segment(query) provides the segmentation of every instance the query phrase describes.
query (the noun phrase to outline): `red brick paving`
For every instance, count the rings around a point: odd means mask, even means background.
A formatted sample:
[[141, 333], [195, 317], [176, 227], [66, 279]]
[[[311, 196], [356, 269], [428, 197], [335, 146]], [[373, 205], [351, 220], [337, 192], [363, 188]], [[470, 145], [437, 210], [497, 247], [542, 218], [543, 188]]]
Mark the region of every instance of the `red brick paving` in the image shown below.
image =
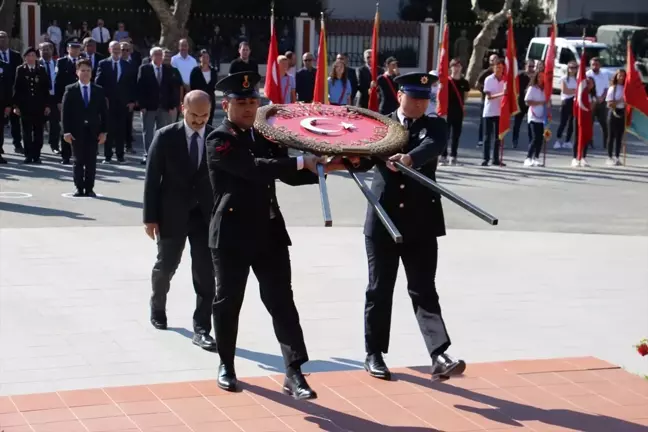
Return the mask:
[[329, 431], [385, 432], [446, 431], [450, 432], [530, 430], [535, 431], [552, 431], [623, 432], [648, 431], [648, 381], [595, 358], [563, 359], [470, 364], [464, 376], [444, 383], [430, 383], [427, 367], [394, 369], [394, 381], [388, 382], [372, 379], [363, 371], [315, 373], [308, 379], [319, 394], [319, 399], [311, 402], [297, 402], [281, 393], [282, 376], [243, 379], [241, 392], [233, 394], [218, 389], [214, 381], [189, 382], [0, 397], [0, 431], [7, 432], [229, 432]]

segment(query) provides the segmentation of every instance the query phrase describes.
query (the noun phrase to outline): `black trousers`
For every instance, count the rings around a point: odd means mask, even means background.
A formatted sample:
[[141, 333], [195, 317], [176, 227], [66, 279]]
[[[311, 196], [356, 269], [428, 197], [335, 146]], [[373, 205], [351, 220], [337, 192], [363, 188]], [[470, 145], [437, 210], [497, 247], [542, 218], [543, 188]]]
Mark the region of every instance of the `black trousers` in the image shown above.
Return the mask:
[[125, 143], [126, 138], [124, 125], [128, 117], [128, 109], [125, 105], [115, 102], [110, 104], [111, 106], [108, 117], [108, 123], [109, 127], [104, 148], [104, 156], [105, 160], [110, 160], [115, 153], [118, 159], [123, 159], [124, 155]]
[[608, 121], [609, 127], [609, 136], [607, 144], [608, 155], [611, 159], [614, 151], [614, 157], [619, 158], [625, 131], [625, 109], [616, 109], [614, 110], [610, 110]]
[[215, 292], [215, 286], [214, 275], [208, 243], [208, 225], [199, 207], [190, 212], [187, 235], [178, 237], [160, 238], [157, 243], [158, 251], [157, 258], [152, 271], [152, 293], [150, 301], [151, 309], [153, 313], [166, 311], [166, 303], [171, 281], [180, 263], [187, 239], [189, 239], [193, 285], [196, 295], [196, 306], [193, 316], [193, 322], [194, 332], [198, 334], [209, 334], [211, 330], [211, 320], [212, 304]]
[[[575, 159], [579, 159], [579, 137], [578, 133], [579, 125], [578, 120], [575, 116], [574, 120], [575, 130], [575, 138], [576, 143], [573, 147], [573, 158]], [[589, 145], [590, 147], [591, 142], [587, 142], [589, 143], [583, 143], [582, 146], [582, 158], [586, 158], [587, 156], [587, 152]]]
[[528, 160], [533, 158], [538, 159], [544, 143], [544, 124], [540, 122], [530, 122], [529, 126], [532, 135], [532, 139], [529, 145], [527, 156]]
[[50, 113], [47, 119], [49, 123], [49, 131], [48, 142], [52, 150], [60, 149], [61, 134], [60, 117], [60, 112], [57, 105], [54, 100], [54, 95], [51, 98]]
[[20, 122], [22, 127], [22, 137], [24, 141], [25, 158], [35, 161], [40, 160], [41, 153], [43, 145], [43, 134], [45, 118], [44, 115], [34, 115], [23, 112], [20, 118]]
[[129, 111], [127, 114], [124, 125], [125, 129], [125, 149], [132, 149], [133, 137], [133, 125], [134, 111]]
[[601, 103], [596, 103], [593, 114], [594, 120], [598, 122], [601, 128], [603, 135], [603, 146], [607, 145], [608, 141], [609, 132], [608, 127], [608, 110], [605, 102]]
[[[459, 111], [460, 112], [448, 112], [447, 120], [448, 136], [451, 136], [451, 144], [450, 157], [457, 158], [457, 152], [462, 131], [463, 119], [464, 117], [463, 112]], [[442, 157], [446, 158], [448, 155], [447, 145], [446, 145], [442, 154]]]
[[[223, 364], [233, 366], [237, 339], [239, 317], [249, 273], [251, 268], [258, 280], [261, 299], [272, 318], [274, 330], [282, 351], [285, 367], [298, 367], [308, 361], [308, 357], [298, 313], [293, 298], [291, 283], [291, 267], [288, 246], [280, 245], [275, 242], [257, 253], [249, 254], [236, 249], [212, 249], [212, 256], [217, 284], [213, 308], [214, 324], [218, 352]], [[275, 231], [281, 227], [274, 227]]]
[[400, 259], [402, 259], [407, 278], [408, 290], [419, 326], [430, 356], [441, 354], [447, 350], [451, 343], [441, 313], [441, 309], [435, 283], [438, 248], [436, 238], [431, 242], [410, 244], [406, 243], [400, 244], [384, 239], [376, 240], [365, 236], [365, 241], [369, 272], [369, 281], [366, 292], [365, 311], [365, 348], [367, 353], [388, 353], [393, 295]]
[[11, 134], [14, 146], [15, 147], [20, 147], [22, 142], [21, 125], [20, 117], [18, 116], [12, 111], [9, 116], [11, 127]]
[[485, 125], [485, 135], [483, 151], [483, 161], [490, 161], [491, 138], [494, 134], [494, 143], [492, 156], [493, 164], [498, 165], [500, 162], [500, 154], [501, 142], [499, 138], [499, 124], [500, 116], [495, 117], [487, 117], [483, 118]]
[[570, 142], [572, 137], [574, 126], [574, 119], [573, 110], [574, 98], [570, 98], [562, 101], [561, 109], [560, 114], [560, 123], [557, 132], [556, 136], [558, 140], [561, 140], [565, 128], [567, 128], [566, 139], [567, 142]]
[[63, 161], [69, 161], [73, 155], [73, 151], [72, 146], [68, 143], [61, 136], [61, 157]]
[[76, 188], [81, 191], [89, 191], [94, 189], [96, 172], [98, 140], [98, 136], [94, 134], [88, 129], [84, 127], [82, 137], [76, 137], [71, 147], [74, 159], [73, 172], [74, 183]]
[[478, 130], [478, 142], [482, 142], [483, 144], [484, 134], [484, 129], [485, 117], [484, 119], [483, 114], [485, 103], [485, 99], [483, 95], [482, 97], [479, 114], [480, 116], [480, 122]]
[[[519, 142], [519, 138], [521, 126], [524, 120], [529, 108], [525, 105], [520, 105], [520, 112], [514, 116], [513, 128], [512, 135], [512, 140], [516, 148]], [[532, 132], [530, 124], [527, 124], [527, 128], [528, 140], [530, 144], [532, 140]]]

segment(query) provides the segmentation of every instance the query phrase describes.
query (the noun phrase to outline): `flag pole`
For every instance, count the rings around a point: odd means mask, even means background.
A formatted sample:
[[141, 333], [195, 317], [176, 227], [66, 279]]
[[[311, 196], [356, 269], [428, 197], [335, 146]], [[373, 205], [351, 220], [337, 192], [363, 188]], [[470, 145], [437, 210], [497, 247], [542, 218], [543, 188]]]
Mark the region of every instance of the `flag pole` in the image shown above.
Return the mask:
[[[623, 157], [623, 166], [626, 167], [627, 157], [627, 139], [626, 141], [627, 133], [627, 127], [628, 105], [624, 103], [624, 109], [625, 113], [624, 118], [624, 129], [622, 141]], [[629, 51], [631, 48], [631, 39], [628, 35], [626, 44], [627, 50], [626, 55], [629, 59]], [[633, 68], [635, 67], [634, 63], [633, 65], [628, 64], [627, 66], [628, 68]], [[626, 71], [626, 82], [627, 80], [627, 75], [629, 71]], [[625, 101], [625, 96], [624, 99]]]
[[[578, 131], [584, 126], [578, 123], [578, 119], [576, 117], [575, 122], [577, 127], [576, 128], [577, 150], [578, 162], [582, 161], [584, 148], [588, 143], [582, 143]], [[579, 98], [583, 97], [580, 87], [581, 83], [577, 83], [577, 96], [580, 97], [576, 99], [575, 102], [579, 102]], [[586, 28], [583, 28], [582, 37], [582, 49], [584, 53], [586, 33]], [[580, 61], [582, 61], [582, 55], [579, 59], [579, 76], [580, 74]], [[582, 77], [583, 81], [587, 77]], [[580, 104], [578, 109], [580, 110]]]
[[[552, 117], [551, 110], [552, 107], [551, 96], [550, 96], [548, 101], [546, 101], [545, 110], [547, 110], [546, 115], [547, 120], [543, 136], [543, 167], [546, 167], [546, 161], [547, 153], [548, 141], [551, 136], [551, 121]], [[555, 15], [552, 21], [552, 29], [551, 29], [553, 36], [554, 44], [553, 51], [554, 49], [553, 60], [555, 64], [555, 56], [556, 52], [555, 43], [556, 34], [557, 29]], [[553, 93], [553, 74], [551, 84]], [[545, 64], [545, 74], [548, 67]], [[552, 65], [552, 71], [555, 66], [556, 65]]]
[[[502, 138], [500, 141], [500, 169], [504, 166], [503, 162], [504, 148], [504, 141]], [[512, 12], [510, 9], [507, 11], [508, 31], [509, 32], [513, 31], [512, 30]], [[508, 49], [508, 40], [510, 36], [507, 32], [507, 51]], [[506, 93], [503, 97], [508, 97]], [[510, 89], [507, 88], [506, 92], [508, 92]], [[511, 68], [514, 65], [510, 65]], [[507, 71], [507, 76], [508, 74], [508, 69]], [[516, 58], [517, 60], [517, 55]], [[498, 129], [499, 131], [499, 126]]]
[[439, 25], [439, 31], [437, 32], [437, 36], [438, 42], [436, 56], [437, 60], [436, 65], [437, 72], [441, 63], [440, 54], [442, 48], [444, 28], [447, 20], [446, 14], [447, 4], [447, 0], [442, 0], [441, 15]]

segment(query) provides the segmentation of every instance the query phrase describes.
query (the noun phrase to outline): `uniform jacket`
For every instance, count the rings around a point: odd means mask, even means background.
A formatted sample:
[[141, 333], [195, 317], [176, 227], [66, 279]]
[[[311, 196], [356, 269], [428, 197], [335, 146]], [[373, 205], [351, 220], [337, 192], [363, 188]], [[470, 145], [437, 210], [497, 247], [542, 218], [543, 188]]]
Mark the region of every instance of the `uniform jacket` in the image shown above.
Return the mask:
[[121, 106], [124, 110], [127, 103], [135, 103], [136, 97], [136, 71], [132, 65], [124, 60], [119, 60], [121, 71], [118, 81], [115, 81], [112, 69], [113, 67], [113, 59], [110, 57], [100, 61], [97, 68], [95, 83], [103, 88], [110, 102], [110, 108], [117, 106]]
[[[292, 186], [318, 183], [318, 177], [306, 169], [298, 170], [296, 158], [289, 157], [286, 149], [269, 141], [253, 130], [242, 131], [226, 119], [207, 139], [207, 149], [210, 178], [214, 194], [214, 205], [209, 230], [209, 247], [218, 249], [237, 248], [244, 252], [252, 253], [268, 244], [271, 239], [283, 245], [290, 246], [291, 242], [277, 201], [275, 184], [277, 179]], [[273, 226], [281, 231], [276, 235], [271, 237]], [[274, 222], [270, 217], [274, 212]]]
[[[357, 171], [366, 171], [375, 166], [371, 189], [383, 207], [403, 236], [403, 243], [426, 242], [428, 239], [445, 235], [445, 224], [442, 206], [439, 195], [402, 173], [391, 171], [380, 158], [362, 159]], [[447, 144], [447, 127], [444, 119], [423, 116], [412, 123], [409, 130], [411, 138], [403, 151], [412, 157], [412, 167], [434, 181], [439, 156]], [[368, 206], [363, 234], [376, 240], [393, 241], [371, 206]], [[396, 111], [389, 116], [400, 123]]]
[[49, 105], [50, 97], [49, 90], [51, 86], [50, 79], [45, 68], [38, 63], [30, 70], [28, 66], [24, 64], [17, 68], [16, 73], [13, 91], [13, 104], [20, 109], [21, 114], [32, 115], [44, 115], [45, 108]]
[[[358, 102], [358, 106], [365, 108], [369, 107], [368, 106], [369, 96], [369, 91], [372, 79], [371, 69], [365, 64], [357, 69], [357, 86], [359, 93]], [[378, 75], [379, 76], [384, 73], [383, 69], [379, 67], [377, 71]]]
[[56, 65], [56, 73], [54, 86], [55, 90], [55, 95], [57, 103], [61, 103], [67, 86], [78, 81], [78, 77], [76, 73], [76, 64], [67, 56], [59, 58]]
[[90, 85], [90, 97], [89, 104], [86, 108], [81, 89], [81, 84], [77, 82], [66, 87], [62, 102], [62, 110], [61, 114], [62, 118], [63, 134], [70, 133], [79, 142], [84, 136], [88, 128], [93, 139], [101, 133], [107, 133], [107, 104], [104, 90], [99, 86], [91, 82]]
[[[158, 223], [161, 238], [183, 237], [187, 235], [189, 229], [190, 211], [199, 206], [207, 226], [213, 206], [213, 196], [207, 168], [207, 153], [204, 148], [198, 169], [191, 165], [184, 122], [184, 120], [167, 126], [157, 131], [149, 148], [144, 187], [143, 212], [143, 223]], [[207, 124], [204, 137], [206, 142], [208, 134], [214, 129]]]

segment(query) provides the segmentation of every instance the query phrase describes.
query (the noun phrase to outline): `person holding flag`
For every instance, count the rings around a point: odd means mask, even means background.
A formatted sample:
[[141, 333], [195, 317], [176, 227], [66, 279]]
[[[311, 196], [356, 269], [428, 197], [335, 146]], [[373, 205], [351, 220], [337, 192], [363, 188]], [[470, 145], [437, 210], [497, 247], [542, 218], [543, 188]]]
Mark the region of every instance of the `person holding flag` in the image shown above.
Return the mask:
[[463, 121], [465, 113], [465, 104], [466, 96], [470, 90], [469, 82], [462, 76], [462, 63], [458, 57], [450, 61], [450, 71], [451, 75], [448, 81], [449, 85], [447, 119], [448, 134], [451, 138], [450, 154], [449, 159], [447, 145], [444, 150], [440, 159], [440, 165], [447, 165], [454, 166], [459, 165], [457, 159], [457, 155], [460, 137], [461, 137]]
[[[381, 114], [388, 115], [395, 111], [399, 107], [398, 94], [398, 86], [395, 82], [395, 79], [400, 75], [398, 61], [395, 57], [389, 57], [385, 62], [385, 73], [379, 76], [377, 80], [377, 87], [379, 91], [380, 99], [380, 103], [378, 111]], [[372, 105], [373, 100], [370, 94], [370, 109], [373, 110]]]
[[[495, 146], [494, 153], [494, 163], [502, 167], [506, 165], [503, 162], [503, 146], [501, 141], [510, 129], [511, 118], [518, 114], [520, 110], [518, 103], [519, 85], [517, 56], [516, 54], [517, 50], [515, 40], [512, 15], [509, 10], [508, 19], [507, 42], [505, 62], [506, 60], [506, 70], [505, 75], [501, 82], [503, 97], [499, 99], [500, 105], [500, 115], [497, 122], [498, 128], [498, 139]], [[488, 166], [488, 161], [486, 156], [482, 166]], [[491, 77], [491, 86], [496, 78], [496, 75]], [[486, 145], [483, 152], [487, 156]]]
[[635, 57], [630, 44], [630, 40], [627, 41], [627, 74], [624, 87], [624, 101], [628, 108], [628, 112], [626, 116], [626, 124], [627, 130], [645, 141], [648, 141], [648, 100], [647, 89], [643, 84], [642, 79], [636, 68]]

